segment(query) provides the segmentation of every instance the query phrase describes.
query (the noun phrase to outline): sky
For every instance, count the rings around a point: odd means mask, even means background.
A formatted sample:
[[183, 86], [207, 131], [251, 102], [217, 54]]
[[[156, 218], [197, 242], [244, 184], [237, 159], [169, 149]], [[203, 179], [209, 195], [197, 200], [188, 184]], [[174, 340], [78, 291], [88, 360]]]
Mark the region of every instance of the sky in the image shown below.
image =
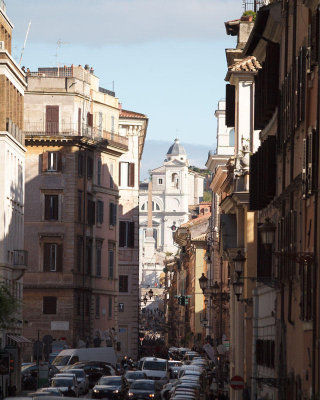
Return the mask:
[[[216, 124], [214, 113], [219, 99], [225, 97], [225, 83], [226, 67], [225, 48], [235, 47], [237, 39], [226, 35], [224, 21], [239, 18], [242, 12], [242, 0], [44, 0], [6, 0], [8, 18], [15, 24], [12, 54], [15, 59], [19, 61], [29, 21], [31, 21], [30, 31], [21, 63], [32, 71], [44, 66], [89, 64], [100, 79], [100, 86], [114, 90], [124, 108], [146, 114], [149, 118], [147, 139], [172, 141], [177, 136], [182, 143], [207, 145], [209, 150], [215, 148]], [[58, 41], [62, 42], [61, 46], [56, 45]]]

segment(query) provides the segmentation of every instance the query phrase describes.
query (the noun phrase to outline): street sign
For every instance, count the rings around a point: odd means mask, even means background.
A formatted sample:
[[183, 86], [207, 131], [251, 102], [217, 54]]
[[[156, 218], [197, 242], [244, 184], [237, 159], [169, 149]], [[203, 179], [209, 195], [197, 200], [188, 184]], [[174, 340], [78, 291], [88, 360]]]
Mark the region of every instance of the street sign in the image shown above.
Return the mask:
[[232, 389], [237, 390], [242, 390], [244, 387], [244, 382], [243, 377], [235, 375], [237, 376], [233, 376], [230, 382], [230, 385]]

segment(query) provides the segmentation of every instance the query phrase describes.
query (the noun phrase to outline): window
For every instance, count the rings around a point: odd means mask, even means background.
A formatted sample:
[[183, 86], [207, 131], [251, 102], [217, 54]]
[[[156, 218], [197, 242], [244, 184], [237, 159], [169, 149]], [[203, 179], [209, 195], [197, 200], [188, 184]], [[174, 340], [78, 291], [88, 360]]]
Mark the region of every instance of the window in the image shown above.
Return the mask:
[[86, 268], [85, 272], [88, 276], [89, 275], [91, 274], [92, 266], [92, 241], [91, 239], [87, 239], [86, 244]]
[[128, 291], [128, 275], [119, 275], [119, 292], [122, 292], [127, 293]]
[[124, 221], [120, 221], [119, 224], [119, 245], [120, 247], [124, 247], [133, 248], [134, 246], [134, 222]]
[[101, 179], [102, 163], [101, 159], [100, 157], [97, 161], [97, 185], [101, 186]]
[[114, 279], [114, 259], [115, 247], [114, 243], [110, 243], [109, 241], [108, 248], [108, 275], [109, 279]]
[[113, 304], [112, 297], [109, 297], [108, 308], [108, 317], [111, 318], [112, 318], [112, 314], [113, 314], [112, 310]]
[[312, 321], [312, 292], [313, 294], [312, 288], [313, 284], [312, 280], [313, 270], [313, 265], [306, 262], [301, 267], [301, 295], [300, 310], [301, 319], [305, 321]]
[[101, 241], [97, 241], [96, 244], [96, 276], [100, 277], [101, 275], [101, 265], [102, 247], [102, 243]]
[[78, 237], [77, 240], [77, 271], [81, 272], [83, 268], [83, 239], [82, 237]]
[[109, 205], [109, 224], [110, 226], [114, 226], [116, 225], [117, 215], [117, 205], [114, 203], [110, 202]]
[[98, 127], [99, 135], [102, 136], [103, 119], [103, 115], [102, 112], [99, 112], [98, 116], [99, 118], [98, 123]]
[[178, 188], [179, 186], [179, 178], [177, 173], [173, 173], [171, 177], [172, 186]]
[[158, 179], [158, 184], [161, 185], [163, 184], [163, 179], [161, 178]]
[[45, 296], [47, 297], [43, 297], [43, 314], [56, 314], [57, 312], [57, 297]]
[[97, 224], [101, 224], [100, 225], [103, 223], [104, 211], [104, 202], [100, 200], [98, 200], [97, 203]]
[[81, 177], [83, 176], [83, 171], [84, 157], [82, 153], [80, 151], [78, 154], [78, 176]]
[[59, 217], [58, 212], [59, 196], [57, 195], [53, 195], [49, 194], [51, 195], [45, 195], [45, 212], [44, 214], [45, 220], [58, 220]]
[[87, 221], [88, 225], [92, 226], [93, 225], [95, 224], [95, 202], [89, 199], [88, 200]]
[[135, 165], [134, 163], [124, 162], [120, 162], [119, 165], [119, 186], [128, 187], [134, 187], [135, 183]]
[[62, 272], [62, 244], [52, 243], [44, 243], [44, 253], [43, 270], [46, 272]]
[[50, 105], [46, 106], [46, 134], [49, 135], [59, 134], [59, 106], [53, 106]]
[[[159, 211], [161, 210], [160, 205], [156, 202], [152, 201], [152, 211]], [[143, 211], [147, 210], [148, 206], [148, 202], [147, 202], [142, 205], [141, 210]]]
[[79, 222], [83, 221], [82, 220], [82, 211], [83, 193], [82, 191], [78, 191], [78, 206], [77, 215], [78, 213], [77, 217]]
[[100, 316], [100, 296], [96, 295], [98, 296], [95, 296], [95, 316], [98, 317]]
[[88, 156], [87, 161], [87, 177], [88, 179], [92, 179], [93, 175], [93, 158], [90, 156]]
[[58, 152], [46, 152], [42, 154], [42, 172], [56, 172], [61, 171], [61, 154]]
[[142, 212], [143, 211], [146, 209], [146, 204], [148, 203], [144, 203], [141, 208]]
[[115, 117], [113, 116], [111, 116], [111, 132], [113, 133], [115, 130]]
[[258, 365], [273, 369], [275, 366], [275, 344], [274, 340], [270, 340], [258, 339], [256, 341], [256, 361]]
[[93, 113], [92, 115], [89, 111], [87, 114], [87, 124], [89, 127], [93, 127]]

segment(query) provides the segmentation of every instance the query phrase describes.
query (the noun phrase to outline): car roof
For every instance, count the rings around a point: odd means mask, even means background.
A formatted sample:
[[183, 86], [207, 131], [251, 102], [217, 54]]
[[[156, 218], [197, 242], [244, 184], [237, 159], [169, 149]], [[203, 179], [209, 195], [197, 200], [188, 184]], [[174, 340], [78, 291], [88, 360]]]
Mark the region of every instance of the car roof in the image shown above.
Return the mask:
[[162, 358], [152, 357], [145, 357], [143, 361], [162, 361], [167, 362], [167, 360]]

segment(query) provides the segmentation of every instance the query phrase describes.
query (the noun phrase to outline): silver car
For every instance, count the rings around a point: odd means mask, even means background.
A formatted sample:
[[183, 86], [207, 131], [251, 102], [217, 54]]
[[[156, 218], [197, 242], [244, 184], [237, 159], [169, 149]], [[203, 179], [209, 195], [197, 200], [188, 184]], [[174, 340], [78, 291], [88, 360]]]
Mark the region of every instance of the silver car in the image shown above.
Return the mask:
[[71, 397], [79, 397], [79, 388], [76, 377], [74, 374], [58, 374], [52, 378], [51, 383], [51, 387], [53, 387], [57, 388], [62, 392], [64, 396]]

